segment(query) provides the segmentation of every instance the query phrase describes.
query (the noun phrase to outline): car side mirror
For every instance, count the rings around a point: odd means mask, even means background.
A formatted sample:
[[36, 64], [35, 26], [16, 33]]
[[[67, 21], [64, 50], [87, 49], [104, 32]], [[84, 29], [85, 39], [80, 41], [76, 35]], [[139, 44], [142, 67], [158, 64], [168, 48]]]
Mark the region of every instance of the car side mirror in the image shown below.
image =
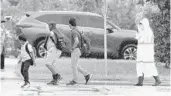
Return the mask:
[[114, 33], [114, 32], [111, 28], [107, 28], [108, 33], [111, 34], [109, 33]]

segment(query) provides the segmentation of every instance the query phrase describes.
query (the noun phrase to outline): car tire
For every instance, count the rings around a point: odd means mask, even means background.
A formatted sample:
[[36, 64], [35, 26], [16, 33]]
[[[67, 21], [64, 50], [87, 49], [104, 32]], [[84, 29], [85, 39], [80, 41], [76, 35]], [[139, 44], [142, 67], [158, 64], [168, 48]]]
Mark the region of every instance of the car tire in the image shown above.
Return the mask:
[[45, 57], [47, 53], [46, 52], [45, 48], [44, 47], [45, 40], [43, 39], [39, 40], [36, 44], [36, 48], [35, 46], [36, 50], [37, 55], [36, 53], [37, 57], [43, 58], [44, 57]]
[[137, 55], [136, 57], [137, 53], [137, 48], [136, 44], [128, 44], [124, 46], [121, 51], [120, 55], [122, 59], [127, 60], [136, 60]]

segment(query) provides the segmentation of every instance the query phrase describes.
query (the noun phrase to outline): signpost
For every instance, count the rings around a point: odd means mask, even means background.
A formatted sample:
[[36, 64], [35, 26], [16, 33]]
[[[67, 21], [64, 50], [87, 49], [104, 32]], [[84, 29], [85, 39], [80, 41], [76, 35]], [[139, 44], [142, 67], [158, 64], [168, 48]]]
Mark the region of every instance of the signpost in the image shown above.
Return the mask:
[[107, 30], [106, 24], [107, 20], [106, 19], [107, 15], [106, 17], [107, 11], [107, 2], [106, 1], [108, 0], [104, 0], [104, 52], [105, 66], [105, 75], [107, 78], [107, 32], [106, 28]]

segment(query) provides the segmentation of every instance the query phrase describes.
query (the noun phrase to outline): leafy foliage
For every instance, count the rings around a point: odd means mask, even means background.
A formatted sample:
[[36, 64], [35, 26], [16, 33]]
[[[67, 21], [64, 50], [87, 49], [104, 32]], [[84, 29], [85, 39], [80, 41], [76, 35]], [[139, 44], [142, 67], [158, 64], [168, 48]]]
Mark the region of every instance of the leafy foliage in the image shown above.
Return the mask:
[[136, 2], [133, 0], [112, 0], [114, 1], [109, 3], [111, 4], [108, 5], [108, 14], [107, 12], [108, 19], [115, 23], [117, 25], [121, 27], [121, 28], [128, 29], [136, 29], [135, 23], [136, 7]]

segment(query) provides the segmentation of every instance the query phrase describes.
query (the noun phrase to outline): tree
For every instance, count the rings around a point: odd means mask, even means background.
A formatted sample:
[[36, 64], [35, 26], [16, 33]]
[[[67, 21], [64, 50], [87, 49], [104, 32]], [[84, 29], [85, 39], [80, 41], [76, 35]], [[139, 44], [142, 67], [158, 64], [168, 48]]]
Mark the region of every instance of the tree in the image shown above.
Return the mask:
[[132, 0], [114, 0], [110, 2], [109, 1], [108, 7], [108, 11], [107, 16], [109, 20], [113, 22], [120, 27], [126, 29], [135, 29], [135, 22], [136, 6], [136, 2]]
[[85, 0], [83, 3], [82, 11], [89, 12], [95, 12], [96, 8], [96, 4], [95, 0]]
[[11, 5], [12, 6], [17, 6], [19, 2], [19, 0], [8, 0], [8, 1]]
[[162, 14], [163, 17], [164, 15], [168, 14], [168, 11], [170, 11], [170, 0], [139, 0], [139, 3], [137, 4], [142, 4], [143, 7], [144, 5], [145, 4], [149, 2], [152, 4], [156, 4], [160, 10]]
[[102, 15], [102, 11], [101, 10], [103, 6], [103, 0], [68, 0], [68, 6], [70, 10], [82, 11], [86, 12], [90, 12], [97, 13]]
[[51, 5], [49, 5], [50, 9], [48, 10], [63, 10], [61, 1], [59, 0], [50, 0], [49, 4]]

